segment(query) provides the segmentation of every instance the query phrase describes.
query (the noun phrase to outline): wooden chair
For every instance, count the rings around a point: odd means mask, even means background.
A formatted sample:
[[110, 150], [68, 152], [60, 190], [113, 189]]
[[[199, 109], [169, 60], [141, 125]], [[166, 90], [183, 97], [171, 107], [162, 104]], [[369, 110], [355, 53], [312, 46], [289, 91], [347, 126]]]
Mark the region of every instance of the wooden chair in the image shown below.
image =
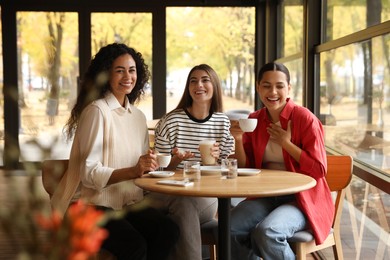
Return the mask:
[[62, 160], [56, 160], [52, 159], [54, 160], [46, 160], [42, 162], [42, 180], [43, 186], [45, 190], [49, 195], [50, 198], [53, 195], [54, 191], [68, 167], [68, 162], [70, 161], [66, 159]]
[[350, 183], [352, 176], [353, 160], [351, 156], [337, 155], [328, 155], [327, 160], [328, 168], [326, 178], [329, 187], [332, 192], [336, 192], [335, 207], [335, 214], [331, 232], [326, 239], [321, 245], [316, 245], [312, 233], [309, 231], [304, 231], [296, 232], [293, 237], [289, 239], [289, 243], [290, 243], [297, 256], [297, 259], [306, 259], [306, 255], [332, 246], [335, 259], [343, 259], [341, 240], [340, 235], [340, 223], [343, 206], [343, 202], [345, 197], [345, 189]]
[[[54, 191], [68, 167], [69, 160], [65, 159], [61, 160], [59, 159], [57, 160], [53, 159], [51, 160], [46, 160], [42, 162], [42, 181], [44, 189], [48, 193], [50, 198], [53, 195]], [[93, 260], [114, 260], [116, 259], [112, 254], [105, 250], [101, 249], [97, 255], [93, 257]]]

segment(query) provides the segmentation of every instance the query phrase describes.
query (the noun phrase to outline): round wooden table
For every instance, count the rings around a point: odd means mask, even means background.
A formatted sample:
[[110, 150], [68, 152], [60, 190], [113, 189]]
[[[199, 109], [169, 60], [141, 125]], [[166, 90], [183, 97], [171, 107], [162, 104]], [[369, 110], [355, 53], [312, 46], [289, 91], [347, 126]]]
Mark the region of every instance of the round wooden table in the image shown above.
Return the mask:
[[[192, 186], [183, 187], [158, 184], [157, 182], [162, 178], [156, 178], [146, 175], [135, 180], [135, 184], [145, 190], [167, 194], [181, 196], [206, 197], [218, 197], [218, 237], [219, 241], [218, 250], [218, 259], [230, 260], [230, 212], [231, 198], [238, 197], [264, 197], [286, 195], [295, 193], [312, 188], [316, 185], [316, 181], [309, 176], [292, 172], [276, 170], [263, 169], [260, 174], [249, 176], [239, 176], [234, 179], [222, 179], [220, 174], [202, 176], [201, 180], [197, 182]], [[163, 179], [183, 180], [181, 169], [171, 177]]]

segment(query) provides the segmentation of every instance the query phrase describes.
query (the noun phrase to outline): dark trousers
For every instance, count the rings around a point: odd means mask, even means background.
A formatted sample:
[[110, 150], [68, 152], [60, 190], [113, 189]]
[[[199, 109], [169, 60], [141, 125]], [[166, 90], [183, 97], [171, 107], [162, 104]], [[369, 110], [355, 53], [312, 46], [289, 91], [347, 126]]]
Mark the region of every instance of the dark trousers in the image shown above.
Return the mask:
[[[102, 248], [115, 255], [118, 260], [158, 260], [166, 259], [179, 237], [179, 228], [171, 219], [156, 209], [148, 208], [140, 210], [134, 210], [126, 212], [125, 216], [118, 219], [114, 218], [108, 221], [104, 227], [108, 230], [109, 234], [108, 238], [102, 243]], [[108, 210], [113, 210], [103, 207], [98, 207], [99, 209]]]

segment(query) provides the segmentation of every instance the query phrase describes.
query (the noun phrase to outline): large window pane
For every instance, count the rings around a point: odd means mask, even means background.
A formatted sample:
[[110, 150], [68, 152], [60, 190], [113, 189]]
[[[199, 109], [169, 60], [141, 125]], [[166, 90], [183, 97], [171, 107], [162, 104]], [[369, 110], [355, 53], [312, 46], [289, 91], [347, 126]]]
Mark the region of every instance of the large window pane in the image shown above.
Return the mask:
[[[91, 37], [92, 39], [92, 55], [95, 55], [100, 48], [108, 44], [115, 42], [124, 43], [142, 53], [146, 63], [149, 67], [149, 68], [152, 73], [152, 13], [92, 13], [91, 17], [92, 33]], [[150, 121], [153, 117], [151, 86], [148, 86], [146, 94], [143, 100], [137, 105], [144, 113]], [[151, 80], [149, 84], [153, 84]]]
[[343, 153], [352, 155], [356, 160], [381, 170], [390, 174], [390, 129], [389, 125], [390, 119], [390, 66], [389, 62], [390, 56], [390, 34], [374, 38], [370, 41], [353, 44], [326, 52], [321, 54], [321, 114], [326, 114], [329, 119], [326, 126], [326, 145]]
[[[20, 125], [19, 136], [22, 161], [40, 161], [47, 156], [66, 159], [69, 155], [69, 144], [63, 141], [62, 129], [68, 118], [77, 93], [77, 81], [79, 68], [78, 61], [78, 34], [77, 13], [51, 12], [17, 12], [18, 54], [18, 81], [20, 116]], [[44, 149], [49, 154], [44, 154]], [[39, 30], [36, 29], [39, 24]]]
[[327, 0], [327, 39], [330, 40], [339, 38], [377, 24], [390, 20], [390, 1], [386, 0], [351, 0], [347, 1], [333, 0]]
[[280, 24], [280, 33], [278, 33], [282, 39], [279, 48], [282, 51], [278, 54], [278, 58], [288, 56], [302, 52], [304, 35], [303, 34], [303, 5], [302, 0], [286, 0], [281, 2], [281, 15], [282, 21]]
[[203, 8], [184, 7], [182, 8], [167, 8], [167, 25], [166, 29], [167, 35], [167, 112], [176, 107], [183, 92], [189, 70], [194, 66], [202, 63], [206, 63], [215, 69], [221, 80], [224, 92], [224, 111], [235, 109], [245, 109], [253, 111], [254, 107], [255, 76], [254, 71], [254, 56], [255, 8], [235, 8], [231, 7]]
[[341, 221], [341, 238], [343, 246], [344, 259], [389, 259], [390, 254], [388, 241], [389, 237], [389, 229], [390, 217], [388, 213], [390, 209], [389, 207], [390, 195], [385, 192], [355, 176], [353, 176], [350, 184], [347, 188]]
[[290, 96], [296, 104], [303, 105], [303, 86], [302, 88], [303, 82], [303, 73], [302, 71], [303, 67], [302, 63], [302, 59], [292, 60], [294, 61], [285, 62], [284, 65], [289, 69], [290, 73], [290, 81], [291, 87]]

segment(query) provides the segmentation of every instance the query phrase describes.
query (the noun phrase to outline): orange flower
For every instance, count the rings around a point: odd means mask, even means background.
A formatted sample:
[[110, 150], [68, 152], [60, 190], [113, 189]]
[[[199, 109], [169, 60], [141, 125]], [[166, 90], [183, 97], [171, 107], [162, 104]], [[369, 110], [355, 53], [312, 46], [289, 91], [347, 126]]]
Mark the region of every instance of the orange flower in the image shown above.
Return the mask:
[[49, 231], [50, 246], [44, 247], [53, 251], [47, 252], [50, 256], [54, 253], [62, 254], [57, 257], [63, 258], [64, 254], [67, 255], [67, 259], [72, 260], [84, 260], [88, 259], [99, 251], [102, 243], [108, 236], [108, 232], [99, 226], [99, 222], [104, 218], [104, 212], [96, 209], [92, 206], [84, 204], [82, 201], [78, 201], [70, 206], [64, 218], [62, 219], [59, 213], [54, 210], [50, 216], [45, 216], [41, 214], [37, 214], [35, 217], [37, 224], [44, 229]]
[[44, 229], [47, 230], [52, 230], [54, 231], [59, 229], [61, 225], [62, 221], [61, 215], [60, 215], [58, 211], [53, 211], [51, 215], [49, 216], [44, 216], [43, 214], [39, 213], [35, 215], [35, 219], [38, 225]]
[[[101, 221], [104, 215], [104, 212], [95, 209], [94, 207], [86, 205], [80, 201], [78, 201], [69, 208], [67, 217], [70, 224], [70, 242], [72, 249], [71, 255], [79, 255], [76, 259], [80, 259], [80, 253], [84, 252], [90, 255], [94, 254], [98, 252], [103, 241], [108, 235], [108, 232], [104, 229], [99, 227], [99, 221]], [[75, 259], [74, 257], [69, 259]]]

